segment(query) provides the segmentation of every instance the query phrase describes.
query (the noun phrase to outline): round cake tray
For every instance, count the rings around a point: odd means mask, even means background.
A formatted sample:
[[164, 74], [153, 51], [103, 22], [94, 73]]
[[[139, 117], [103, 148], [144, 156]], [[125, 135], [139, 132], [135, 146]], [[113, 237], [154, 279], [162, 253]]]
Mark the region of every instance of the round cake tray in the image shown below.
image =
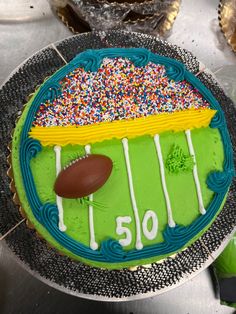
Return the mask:
[[232, 102], [225, 94], [212, 75], [205, 71], [201, 64], [191, 53], [149, 35], [119, 31], [109, 31], [80, 34], [53, 44], [41, 50], [28, 59], [15, 70], [0, 89], [0, 110], [1, 152], [0, 156], [1, 166], [1, 178], [0, 185], [1, 189], [0, 230], [1, 235], [0, 240], [4, 241], [19, 263], [28, 271], [36, 277], [51, 286], [64, 292], [85, 298], [103, 301], [119, 301], [140, 299], [156, 295], [169, 290], [185, 282], [210, 265], [223, 249], [236, 229], [236, 182], [234, 181], [230, 189], [227, 200], [223, 209], [208, 230], [202, 237], [186, 249], [165, 260], [153, 264], [148, 267], [139, 267], [134, 270], [127, 269], [121, 270], [110, 270], [94, 268], [72, 260], [59, 254], [47, 245], [45, 241], [37, 236], [35, 231], [29, 228], [19, 212], [19, 207], [13, 202], [13, 195], [10, 188], [10, 180], [7, 174], [8, 168], [7, 157], [9, 153], [8, 145], [11, 141], [11, 135], [15, 126], [15, 122], [20, 115], [29, 95], [35, 91], [36, 86], [42, 83], [45, 78], [52, 74], [79, 53], [89, 48], [96, 49], [106, 47], [144, 47], [158, 54], [176, 59], [184, 63], [189, 71], [195, 74], [211, 91], [222, 106], [227, 120], [234, 150], [236, 146], [236, 133], [235, 124], [236, 110]]

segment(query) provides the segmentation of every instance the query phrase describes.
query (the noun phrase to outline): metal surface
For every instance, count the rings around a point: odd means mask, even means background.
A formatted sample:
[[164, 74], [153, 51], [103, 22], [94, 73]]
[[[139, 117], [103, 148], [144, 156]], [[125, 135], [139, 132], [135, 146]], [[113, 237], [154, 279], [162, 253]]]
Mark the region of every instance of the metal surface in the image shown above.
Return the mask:
[[[67, 307], [70, 313], [80, 312], [127, 313], [204, 313], [233, 313], [232, 309], [223, 306], [219, 306], [218, 301], [214, 299], [214, 294], [207, 273], [204, 272], [193, 280], [181, 287], [165, 294], [148, 300], [116, 304], [105, 304], [77, 299], [54, 290], [41, 283], [29, 275], [15, 264], [15, 262], [7, 253], [5, 246], [0, 247], [0, 276], [1, 280], [0, 293], [0, 312], [5, 313], [13, 313], [17, 311], [19, 313], [64, 313]], [[67, 36], [69, 32], [61, 23], [51, 16], [50, 10], [47, 3], [40, 1], [41, 9], [36, 12], [43, 13], [47, 16], [46, 20], [38, 18], [36, 13], [34, 22], [24, 22], [19, 24], [19, 37], [12, 30], [16, 29], [15, 24], [10, 21], [6, 22], [6, 11], [4, 11], [5, 17], [5, 24], [0, 25], [1, 39], [1, 44], [8, 45], [8, 49], [2, 46], [0, 51], [1, 59], [2, 80], [24, 59], [31, 54], [49, 43]], [[204, 54], [203, 47], [199, 50], [195, 50], [193, 43], [190, 42], [183, 45], [190, 50], [211, 69], [214, 70], [225, 65], [235, 65], [235, 61], [232, 57], [229, 50], [225, 53], [218, 52], [215, 45], [209, 45], [209, 50]], [[187, 10], [189, 2], [185, 1], [182, 9], [174, 27], [179, 27], [176, 31], [170, 38], [171, 41], [181, 46], [181, 35], [178, 30], [184, 27], [185, 20], [187, 16], [184, 15], [185, 4]], [[212, 53], [216, 50], [215, 54], [218, 61], [214, 68], [214, 63], [210, 64], [211, 59], [215, 62]], [[30, 10], [36, 9], [39, 2], [34, 1], [32, 4], [27, 1], [28, 6], [32, 5], [35, 7]], [[216, 33], [212, 32], [209, 36], [209, 42], [212, 44], [212, 36], [215, 40]], [[217, 4], [212, 1], [211, 6], [215, 8], [215, 15], [217, 8]], [[191, 37], [199, 40], [201, 39], [193, 33]], [[28, 37], [29, 33], [33, 34], [31, 42]], [[204, 7], [205, 3], [198, 2], [198, 5]], [[27, 38], [27, 42], [21, 42], [22, 38]], [[207, 18], [205, 13], [205, 17], [208, 22], [211, 16]], [[22, 14], [28, 10], [21, 10]], [[27, 55], [21, 56], [24, 51]], [[0, 11], [2, 14], [1, 5], [0, 1]], [[18, 38], [17, 45], [14, 41]], [[14, 13], [17, 17], [17, 9]], [[47, 19], [50, 15], [49, 24]], [[5, 63], [4, 58], [9, 61]], [[18, 1], [22, 5], [23, 1]], [[211, 31], [207, 28], [207, 32]]]
[[[182, 286], [162, 295], [144, 300], [118, 303], [108, 303], [86, 300], [71, 296], [56, 290], [35, 279], [29, 274], [23, 271], [21, 267], [15, 263], [14, 259], [9, 255], [1, 258], [0, 275], [1, 280], [0, 293], [0, 314], [16, 314], [14, 313], [23, 314], [51, 314], [55, 313], [59, 314], [70, 313], [106, 314], [107, 313], [119, 314], [123, 313], [128, 314], [141, 314], [145, 313], [150, 314], [188, 314], [212, 314], [216, 313], [223, 314], [234, 314], [233, 310], [225, 306], [221, 306], [216, 298], [210, 273], [205, 271]], [[2, 248], [3, 252], [5, 252], [5, 248]]]

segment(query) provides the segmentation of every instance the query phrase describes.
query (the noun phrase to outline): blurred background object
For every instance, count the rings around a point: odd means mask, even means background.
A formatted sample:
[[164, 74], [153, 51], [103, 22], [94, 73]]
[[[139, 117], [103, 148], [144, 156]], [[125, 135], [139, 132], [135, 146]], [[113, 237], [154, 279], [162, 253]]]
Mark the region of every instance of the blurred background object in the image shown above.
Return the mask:
[[230, 45], [234, 52], [236, 52], [236, 0], [221, 0], [219, 7], [219, 16], [220, 24], [222, 31], [223, 32], [228, 43]]
[[213, 264], [218, 283], [220, 296], [221, 304], [227, 305], [236, 308], [236, 232], [229, 242], [227, 246]]
[[[223, 88], [227, 96], [231, 98], [236, 105], [236, 65], [224, 65], [226, 66], [219, 67], [218, 70], [215, 71], [215, 76], [217, 80]], [[235, 262], [236, 264], [236, 259]]]
[[124, 1], [120, 0], [115, 1], [111, 0], [50, 0], [51, 6], [61, 19], [66, 26], [74, 33], [78, 33], [93, 30], [100, 30], [121, 29], [131, 31], [137, 31], [157, 35], [166, 36], [170, 30], [179, 11], [180, 0], [135, 0], [137, 1], [128, 0]]

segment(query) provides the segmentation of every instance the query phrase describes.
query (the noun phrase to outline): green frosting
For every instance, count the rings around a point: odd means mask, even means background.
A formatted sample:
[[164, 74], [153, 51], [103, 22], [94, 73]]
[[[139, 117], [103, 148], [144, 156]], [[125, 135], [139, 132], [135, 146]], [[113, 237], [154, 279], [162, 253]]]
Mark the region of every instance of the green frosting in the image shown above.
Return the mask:
[[[111, 140], [92, 145], [91, 152], [108, 156], [112, 159], [114, 166], [112, 173], [106, 184], [94, 194], [94, 220], [95, 236], [98, 243], [107, 238], [122, 239], [116, 233], [116, 217], [121, 216], [130, 216], [132, 221], [128, 226], [132, 234], [132, 243], [123, 249], [129, 250], [135, 247], [135, 221], [130, 198], [128, 180], [122, 144], [120, 140]], [[141, 222], [146, 211], [151, 210], [157, 214], [158, 220], [158, 228], [157, 237], [153, 240], [149, 240], [142, 235], [142, 243], [146, 246], [163, 241], [163, 232], [167, 223], [166, 205], [161, 184], [160, 172], [153, 138], [146, 136], [129, 140], [129, 152], [133, 177], [134, 189]], [[211, 171], [223, 171], [224, 153], [220, 135], [218, 129], [209, 128], [196, 129], [192, 131], [192, 139], [195, 151], [203, 199], [205, 207], [210, 203], [214, 193], [206, 186], [206, 177]], [[98, 262], [92, 262], [80, 257], [76, 256], [57, 243], [53, 238], [35, 218], [27, 201], [22, 183], [18, 159], [20, 134], [23, 125], [29, 108], [33, 100], [30, 100], [16, 127], [13, 140], [12, 162], [15, 182], [20, 199], [28, 218], [33, 224], [38, 232], [52, 245], [65, 254], [94, 266], [110, 268], [120, 268], [142, 264], [146, 264], [163, 259], [165, 255], [132, 262], [110, 264]], [[177, 224], [186, 226], [190, 224], [199, 216], [197, 196], [192, 171], [179, 171], [178, 175], [173, 176], [172, 171], [166, 171], [166, 181], [172, 206], [174, 220]], [[55, 161], [55, 155], [53, 147], [44, 147], [31, 162], [31, 166], [37, 190], [42, 203], [48, 202], [55, 203], [56, 198], [53, 187], [56, 176]], [[69, 236], [82, 243], [89, 246], [89, 228], [88, 205], [87, 200], [63, 199], [64, 215], [64, 221], [67, 228], [66, 232]], [[185, 161], [185, 166], [180, 166], [181, 169], [192, 163], [185, 160], [189, 158], [188, 148], [184, 132], [175, 133], [167, 132], [160, 136], [163, 157], [164, 161], [168, 161], [173, 145], [182, 149], [178, 153]], [[62, 167], [66, 166], [69, 162], [85, 154], [84, 147], [76, 145], [67, 145], [61, 149]], [[195, 241], [207, 228], [205, 228], [185, 246]], [[151, 229], [150, 220], [147, 228]], [[201, 157], [207, 155], [207, 159]]]
[[228, 306], [235, 308], [236, 308], [236, 302], [234, 303], [235, 302], [230, 302], [222, 301], [221, 299], [220, 304]]
[[177, 174], [180, 172], [184, 171], [187, 172], [194, 170], [193, 169], [194, 164], [193, 157], [188, 155], [185, 155], [181, 147], [175, 144], [172, 147], [170, 152], [166, 160], [166, 167], [170, 173]]
[[214, 265], [220, 277], [226, 278], [230, 278], [231, 277], [236, 276], [236, 232], [224, 250], [216, 260], [214, 263]]

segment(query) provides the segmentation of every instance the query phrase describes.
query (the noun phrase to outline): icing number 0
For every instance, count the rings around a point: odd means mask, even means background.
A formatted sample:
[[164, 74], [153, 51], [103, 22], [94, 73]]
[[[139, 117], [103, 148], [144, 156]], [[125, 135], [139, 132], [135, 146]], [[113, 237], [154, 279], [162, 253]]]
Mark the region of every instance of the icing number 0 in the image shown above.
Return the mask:
[[[146, 211], [142, 222], [142, 230], [144, 235], [148, 240], [152, 240], [156, 237], [158, 229], [158, 221], [157, 216], [155, 212], [151, 210], [147, 210], [149, 211]], [[132, 235], [130, 230], [127, 226], [123, 226], [123, 224], [130, 224], [132, 220], [130, 216], [124, 216], [122, 217], [120, 216], [116, 218], [116, 225], [117, 223], [116, 230], [116, 234], [121, 235], [125, 234], [125, 238], [119, 240], [119, 243], [123, 246], [127, 246], [131, 244], [132, 240]], [[151, 218], [152, 222], [152, 226], [150, 231], [148, 228], [148, 222]]]

